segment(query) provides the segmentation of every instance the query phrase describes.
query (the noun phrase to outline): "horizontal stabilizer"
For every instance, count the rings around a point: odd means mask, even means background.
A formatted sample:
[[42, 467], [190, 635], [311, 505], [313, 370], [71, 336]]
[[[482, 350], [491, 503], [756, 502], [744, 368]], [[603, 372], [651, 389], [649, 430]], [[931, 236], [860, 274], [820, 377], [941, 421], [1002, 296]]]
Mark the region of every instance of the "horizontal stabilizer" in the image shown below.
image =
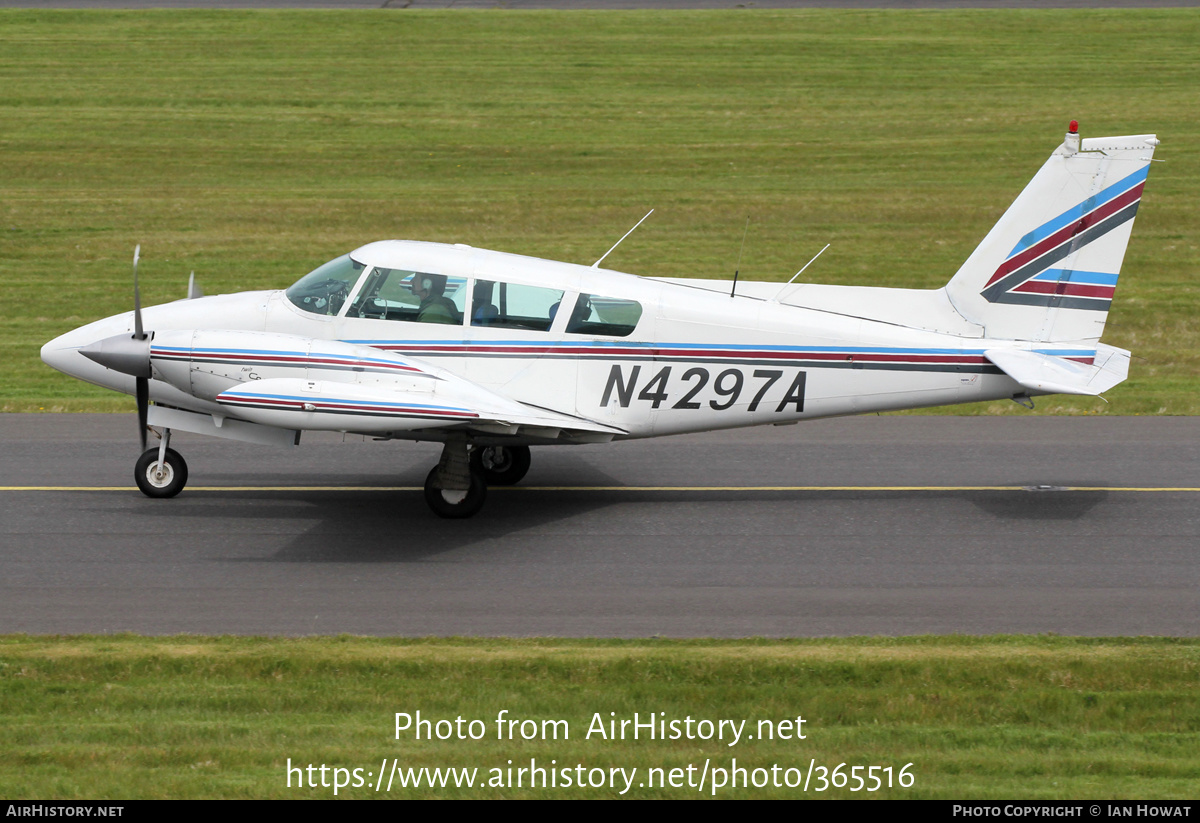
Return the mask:
[[1100, 344], [1091, 363], [1033, 351], [1016, 349], [992, 349], [984, 352], [986, 358], [1029, 391], [1048, 394], [1098, 395], [1127, 379], [1130, 357], [1130, 352]]

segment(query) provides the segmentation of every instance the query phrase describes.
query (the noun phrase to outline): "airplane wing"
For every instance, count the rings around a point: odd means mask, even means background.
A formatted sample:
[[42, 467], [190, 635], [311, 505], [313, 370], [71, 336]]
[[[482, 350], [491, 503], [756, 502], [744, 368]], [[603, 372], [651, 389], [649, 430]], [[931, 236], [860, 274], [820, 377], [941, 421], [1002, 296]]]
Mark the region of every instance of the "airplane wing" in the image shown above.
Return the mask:
[[1098, 395], [1127, 379], [1131, 352], [1102, 344], [1098, 344], [1090, 363], [1062, 356], [1017, 349], [994, 349], [983, 352], [986, 358], [1025, 388], [1033, 392], [1087, 395]]
[[602, 442], [627, 433], [625, 430], [512, 400], [463, 379], [441, 379], [431, 392], [376, 384], [368, 385], [297, 378], [276, 378], [243, 383], [218, 395], [215, 400], [240, 418], [265, 425], [287, 429], [349, 431], [383, 435], [424, 430], [461, 429], [485, 434], [514, 436], [545, 441]]
[[[628, 431], [568, 413], [527, 404], [422, 360], [362, 345], [278, 333], [229, 330], [181, 330], [156, 333], [149, 351], [154, 380], [228, 411], [224, 417], [213, 406], [193, 415], [181, 409], [154, 415], [161, 426], [169, 416], [170, 427], [233, 438], [266, 437], [271, 432], [253, 432], [251, 423], [294, 434], [304, 430], [353, 432], [388, 437], [413, 437], [412, 433], [462, 431], [470, 434], [515, 437], [530, 444], [552, 442], [604, 442]], [[225, 429], [225, 420], [246, 422]]]

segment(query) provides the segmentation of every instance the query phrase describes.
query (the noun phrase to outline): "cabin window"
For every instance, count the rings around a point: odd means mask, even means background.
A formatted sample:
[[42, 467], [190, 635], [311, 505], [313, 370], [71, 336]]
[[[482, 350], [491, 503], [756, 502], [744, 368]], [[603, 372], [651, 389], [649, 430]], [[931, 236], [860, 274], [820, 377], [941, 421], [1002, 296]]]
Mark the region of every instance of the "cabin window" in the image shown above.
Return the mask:
[[636, 301], [627, 299], [607, 297], [593, 294], [580, 294], [566, 328], [566, 333], [624, 337], [630, 335], [634, 330], [642, 314], [642, 305]]
[[304, 311], [324, 315], [337, 315], [347, 299], [365, 266], [354, 260], [347, 254], [322, 265], [302, 278], [286, 290], [286, 295], [291, 302]]
[[473, 292], [471, 319], [471, 326], [512, 328], [525, 330], [549, 331], [563, 298], [564, 291], [496, 281], [476, 280]]
[[465, 302], [466, 282], [465, 278], [376, 267], [368, 276], [357, 298], [347, 313], [348, 317], [456, 325], [461, 324]]

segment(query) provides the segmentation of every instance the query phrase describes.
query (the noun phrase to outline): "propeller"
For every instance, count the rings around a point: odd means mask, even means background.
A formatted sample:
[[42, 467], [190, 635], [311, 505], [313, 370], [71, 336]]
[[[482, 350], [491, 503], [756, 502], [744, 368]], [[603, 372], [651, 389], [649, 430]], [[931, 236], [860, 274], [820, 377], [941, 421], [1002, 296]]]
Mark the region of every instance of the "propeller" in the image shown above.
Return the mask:
[[141, 340], [145, 338], [142, 322], [140, 307], [140, 292], [138, 278], [138, 266], [140, 254], [140, 243], [135, 248], [133, 260], [134, 305], [134, 320], [135, 326], [134, 339]]
[[132, 336], [118, 335], [100, 340], [81, 348], [79, 353], [105, 367], [134, 376], [140, 440], [142, 449], [146, 449], [149, 394], [149, 379], [152, 375], [150, 356], [150, 335], [146, 334], [143, 327], [137, 271], [140, 252], [140, 244], [135, 249], [133, 261], [134, 301], [134, 332]]
[[[144, 452], [147, 445], [147, 429], [149, 396], [148, 392], [149, 372], [144, 376], [135, 374], [135, 392], [141, 448]], [[146, 373], [151, 371], [149, 348], [149, 342], [143, 328], [140, 304], [140, 292], [137, 271], [140, 253], [140, 244], [136, 244], [135, 249], [133, 263], [134, 297], [134, 321], [135, 329], [133, 339], [137, 341], [145, 341], [146, 360]]]

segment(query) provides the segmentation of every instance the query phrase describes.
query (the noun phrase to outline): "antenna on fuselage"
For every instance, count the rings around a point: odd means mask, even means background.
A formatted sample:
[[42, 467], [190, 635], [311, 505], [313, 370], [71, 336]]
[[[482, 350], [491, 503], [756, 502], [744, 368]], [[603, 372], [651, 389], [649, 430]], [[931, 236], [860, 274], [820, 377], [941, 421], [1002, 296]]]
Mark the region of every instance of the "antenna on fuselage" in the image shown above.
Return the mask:
[[598, 268], [600, 263], [628, 237], [643, 222], [655, 211], [652, 209], [640, 220], [624, 235], [600, 258], [590, 267], [594, 268]]
[[785, 291], [796, 279], [805, 270], [826, 250], [830, 247], [831, 243], [827, 243], [820, 251], [785, 284], [775, 296], [767, 302], [776, 303]]
[[739, 252], [738, 260], [735, 269], [735, 275], [731, 289], [730, 298], [734, 297], [740, 269], [740, 262], [748, 229], [750, 219], [747, 215], [743, 238]]

